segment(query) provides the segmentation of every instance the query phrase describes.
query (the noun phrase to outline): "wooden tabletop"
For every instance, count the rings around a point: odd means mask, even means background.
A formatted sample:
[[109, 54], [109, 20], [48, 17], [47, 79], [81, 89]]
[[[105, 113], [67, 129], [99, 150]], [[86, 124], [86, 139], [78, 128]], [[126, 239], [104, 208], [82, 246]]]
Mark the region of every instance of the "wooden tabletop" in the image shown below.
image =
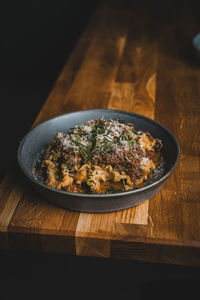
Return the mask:
[[18, 167], [15, 166], [8, 171], [0, 186], [0, 248], [27, 251], [61, 253], [76, 255], [126, 259], [200, 266], [200, 116], [200, 67], [194, 57], [191, 46], [192, 38], [200, 29], [200, 24], [197, 10], [189, 5], [189, 1], [181, 2], [161, 1], [162, 3], [151, 1], [111, 1], [100, 1], [89, 23], [78, 41], [33, 125], [58, 115], [74, 111], [96, 108], [113, 108], [142, 114], [160, 122], [173, 132], [180, 144], [181, 150], [180, 161], [175, 171], [161, 191], [151, 199], [138, 206], [117, 212], [92, 214], [69, 211], [50, 204], [39, 196], [31, 186], [19, 176]]

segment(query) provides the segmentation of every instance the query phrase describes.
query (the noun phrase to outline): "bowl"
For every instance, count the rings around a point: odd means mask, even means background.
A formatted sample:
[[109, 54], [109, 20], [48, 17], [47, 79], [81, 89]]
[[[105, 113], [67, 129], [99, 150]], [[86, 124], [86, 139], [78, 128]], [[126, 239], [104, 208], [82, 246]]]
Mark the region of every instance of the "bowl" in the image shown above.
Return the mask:
[[200, 33], [199, 33], [195, 35], [192, 41], [193, 49], [196, 57], [199, 62], [200, 62]]
[[[153, 197], [161, 189], [175, 169], [179, 159], [180, 151], [179, 145], [173, 134], [165, 127], [159, 123], [142, 115], [117, 110], [105, 109], [95, 109], [93, 110], [84, 110], [58, 116], [42, 123], [33, 128], [22, 140], [18, 148], [17, 158], [20, 167], [25, 175], [42, 197], [58, 206], [68, 209], [81, 212], [89, 212], [94, 213], [115, 211], [129, 208], [137, 205]], [[74, 127], [87, 121], [97, 119], [103, 117], [107, 120], [112, 119], [116, 119], [134, 124], [136, 130], [149, 131], [153, 137], [161, 139], [163, 143], [163, 147], [161, 151], [163, 158], [163, 169], [160, 176], [147, 181], [143, 187], [134, 190], [130, 190], [111, 194], [88, 194], [74, 193], [55, 189], [47, 186], [35, 176], [33, 171], [35, 162], [44, 146], [47, 145], [50, 140], [54, 138], [57, 132], [68, 132]]]

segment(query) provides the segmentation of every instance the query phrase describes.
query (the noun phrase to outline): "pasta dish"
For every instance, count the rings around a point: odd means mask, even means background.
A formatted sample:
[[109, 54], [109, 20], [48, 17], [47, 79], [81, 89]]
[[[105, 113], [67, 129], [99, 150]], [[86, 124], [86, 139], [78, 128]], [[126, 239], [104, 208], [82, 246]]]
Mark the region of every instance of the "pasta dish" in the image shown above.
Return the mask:
[[38, 176], [43, 179], [46, 185], [53, 188], [70, 192], [83, 193], [112, 193], [129, 190], [142, 187], [147, 180], [154, 177], [157, 170], [162, 162], [160, 151], [162, 147], [162, 141], [155, 138], [147, 131], [136, 131], [132, 123], [127, 123], [117, 120], [107, 120], [101, 118], [96, 120], [92, 120], [77, 126], [68, 133], [58, 132], [55, 137], [54, 140], [50, 141], [37, 163]]

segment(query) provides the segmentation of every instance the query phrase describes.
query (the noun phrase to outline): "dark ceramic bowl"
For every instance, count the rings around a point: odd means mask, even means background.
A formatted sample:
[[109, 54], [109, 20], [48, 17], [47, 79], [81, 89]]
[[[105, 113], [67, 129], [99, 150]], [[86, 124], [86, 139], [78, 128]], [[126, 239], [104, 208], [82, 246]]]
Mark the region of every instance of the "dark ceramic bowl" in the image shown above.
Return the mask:
[[[18, 151], [18, 161], [22, 170], [34, 186], [43, 197], [57, 205], [72, 210], [84, 212], [103, 212], [114, 211], [128, 208], [137, 205], [146, 200], [151, 198], [160, 190], [174, 170], [179, 160], [179, 145], [172, 133], [161, 124], [141, 115], [115, 110], [99, 109], [97, 110], [90, 110], [80, 111], [59, 116], [44, 122], [40, 124], [33, 129], [24, 137], [19, 146]], [[137, 189], [111, 194], [86, 194], [74, 193], [58, 190], [47, 186], [37, 179], [33, 171], [34, 163], [42, 149], [52, 139], [53, 139], [58, 131], [63, 132], [67, 132], [76, 125], [78, 125], [87, 121], [97, 119], [102, 117], [108, 120], [109, 119], [116, 119], [132, 123], [134, 124], [136, 130], [149, 131], [153, 137], [161, 139], [164, 145], [162, 150], [162, 154], [164, 161], [164, 166], [162, 171], [158, 177], [146, 182], [144, 187]]]
[[200, 33], [199, 33], [195, 35], [192, 41], [193, 49], [195, 54], [198, 61], [200, 62]]

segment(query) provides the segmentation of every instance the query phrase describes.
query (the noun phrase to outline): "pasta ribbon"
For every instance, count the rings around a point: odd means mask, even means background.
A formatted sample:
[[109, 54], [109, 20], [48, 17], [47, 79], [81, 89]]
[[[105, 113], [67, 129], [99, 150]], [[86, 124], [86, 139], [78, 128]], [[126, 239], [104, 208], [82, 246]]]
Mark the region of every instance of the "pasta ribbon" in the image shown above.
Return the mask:
[[156, 140], [154, 139], [151, 140], [148, 135], [144, 132], [140, 138], [139, 139], [139, 143], [142, 150], [144, 151], [146, 150], [151, 151], [156, 142]]
[[77, 184], [81, 184], [82, 182], [86, 182], [87, 180], [88, 175], [88, 171], [91, 169], [91, 165], [87, 164], [84, 164], [79, 170], [77, 167], [76, 172], [77, 170], [76, 181]]
[[62, 167], [62, 172], [61, 170], [62, 175], [62, 179], [63, 180], [59, 181], [58, 171], [56, 167], [55, 163], [49, 160], [45, 160], [44, 162], [44, 166], [45, 164], [47, 168], [47, 175], [46, 184], [51, 187], [54, 188], [61, 189], [62, 187], [64, 188], [72, 184], [73, 182], [73, 178], [69, 176], [68, 170], [67, 167], [63, 166]]

